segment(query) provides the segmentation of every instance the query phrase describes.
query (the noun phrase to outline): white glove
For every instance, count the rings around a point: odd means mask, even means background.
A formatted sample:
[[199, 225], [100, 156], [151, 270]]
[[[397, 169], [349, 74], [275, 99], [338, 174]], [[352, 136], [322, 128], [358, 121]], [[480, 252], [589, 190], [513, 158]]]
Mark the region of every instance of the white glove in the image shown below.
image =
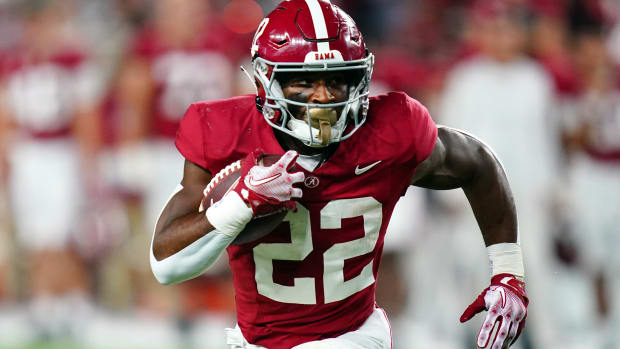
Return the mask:
[[241, 163], [241, 173], [238, 181], [224, 197], [206, 210], [206, 215], [209, 221], [218, 232], [234, 237], [238, 235], [245, 227], [248, 222], [254, 217], [267, 215], [276, 211], [296, 209], [295, 202], [291, 201], [292, 198], [298, 198], [302, 196], [302, 190], [292, 186], [304, 180], [304, 174], [300, 172], [292, 173], [288, 172], [294, 164], [298, 154], [294, 151], [288, 151], [276, 162], [270, 166], [259, 165], [259, 160], [263, 157], [262, 153], [250, 153]]
[[[510, 347], [516, 340], [519, 336], [525, 324], [525, 319], [527, 315], [527, 307], [529, 300], [525, 291], [525, 284], [513, 275], [509, 274], [498, 274], [491, 279], [491, 283], [462, 314], [460, 321], [465, 322], [481, 311], [488, 310], [488, 313], [478, 335], [477, 344], [479, 348], [502, 349]], [[499, 328], [495, 333], [495, 338], [490, 338], [497, 323], [499, 323]]]

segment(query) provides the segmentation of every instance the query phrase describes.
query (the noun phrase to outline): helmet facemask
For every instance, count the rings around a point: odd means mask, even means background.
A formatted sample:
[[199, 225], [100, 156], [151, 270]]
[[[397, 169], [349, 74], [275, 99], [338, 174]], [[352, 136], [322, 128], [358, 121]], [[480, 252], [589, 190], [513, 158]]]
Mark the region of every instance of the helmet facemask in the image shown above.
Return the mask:
[[[353, 61], [341, 61], [314, 63], [293, 63], [271, 62], [257, 56], [253, 61], [254, 75], [264, 91], [262, 110], [264, 117], [269, 125], [289, 135], [302, 141], [305, 145], [313, 147], [323, 147], [347, 139], [365, 122], [368, 105], [369, 86], [374, 60], [373, 54], [368, 54], [365, 58]], [[333, 103], [319, 104], [300, 102], [285, 98], [280, 80], [283, 75], [291, 75], [312, 72], [333, 72], [342, 71], [348, 76], [357, 76], [347, 80], [348, 97], [345, 101]], [[303, 119], [299, 119], [290, 111], [297, 108], [303, 108], [305, 112]]]

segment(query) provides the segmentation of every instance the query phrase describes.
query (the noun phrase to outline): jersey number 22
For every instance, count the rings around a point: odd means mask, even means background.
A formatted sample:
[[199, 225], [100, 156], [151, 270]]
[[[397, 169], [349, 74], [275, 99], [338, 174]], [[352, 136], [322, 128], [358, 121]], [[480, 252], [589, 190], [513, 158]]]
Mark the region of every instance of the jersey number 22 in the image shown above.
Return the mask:
[[[382, 219], [382, 204], [371, 197], [332, 200], [320, 210], [320, 229], [341, 229], [341, 219], [363, 217], [364, 237], [349, 241], [335, 244], [323, 253], [323, 283], [325, 303], [340, 301], [366, 288], [375, 282], [372, 260], [365, 265], [360, 274], [348, 280], [344, 281], [344, 260], [359, 256], [372, 252], [377, 242]], [[256, 269], [255, 278], [259, 294], [279, 302], [301, 304], [317, 304], [314, 277], [304, 277], [294, 278], [294, 285], [290, 287], [273, 282], [273, 260], [302, 261], [313, 251], [313, 246], [309, 211], [298, 203], [298, 210], [287, 215], [285, 219], [290, 225], [291, 237], [291, 243], [263, 243], [256, 246], [253, 250]]]

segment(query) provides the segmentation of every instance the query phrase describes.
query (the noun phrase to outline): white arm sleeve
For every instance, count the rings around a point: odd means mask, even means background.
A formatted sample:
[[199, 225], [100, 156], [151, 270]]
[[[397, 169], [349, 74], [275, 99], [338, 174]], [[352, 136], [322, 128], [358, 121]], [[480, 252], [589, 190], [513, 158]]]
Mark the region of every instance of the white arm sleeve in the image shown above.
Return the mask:
[[[154, 256], [153, 251], [154, 231], [150, 247], [150, 266], [155, 277], [160, 283], [168, 285], [178, 283], [195, 277], [201, 274], [209, 268], [220, 256], [228, 245], [234, 240], [235, 236], [226, 235], [214, 230], [203, 236], [173, 255], [159, 261]], [[171, 195], [168, 201], [183, 188], [180, 183]]]
[[150, 256], [150, 263], [152, 271], [155, 277], [160, 283], [168, 285], [178, 283], [195, 277], [201, 274], [209, 268], [220, 256], [226, 248], [235, 238], [218, 232], [214, 230], [190, 244], [180, 251], [164, 259], [157, 261], [154, 256], [151, 241]]

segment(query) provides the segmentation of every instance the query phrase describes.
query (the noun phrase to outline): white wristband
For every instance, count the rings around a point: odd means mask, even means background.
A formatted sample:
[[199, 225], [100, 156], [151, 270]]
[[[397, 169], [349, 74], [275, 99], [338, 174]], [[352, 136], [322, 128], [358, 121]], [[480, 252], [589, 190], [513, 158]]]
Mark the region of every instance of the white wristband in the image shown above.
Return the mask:
[[236, 192], [231, 191], [220, 200], [208, 208], [205, 214], [210, 223], [218, 232], [235, 238], [245, 227], [247, 223], [253, 218], [253, 212]]
[[487, 247], [490, 264], [491, 273], [491, 277], [499, 274], [506, 273], [514, 275], [520, 278], [524, 278], [524, 269], [522, 253], [520, 245], [516, 243], [498, 243]]

